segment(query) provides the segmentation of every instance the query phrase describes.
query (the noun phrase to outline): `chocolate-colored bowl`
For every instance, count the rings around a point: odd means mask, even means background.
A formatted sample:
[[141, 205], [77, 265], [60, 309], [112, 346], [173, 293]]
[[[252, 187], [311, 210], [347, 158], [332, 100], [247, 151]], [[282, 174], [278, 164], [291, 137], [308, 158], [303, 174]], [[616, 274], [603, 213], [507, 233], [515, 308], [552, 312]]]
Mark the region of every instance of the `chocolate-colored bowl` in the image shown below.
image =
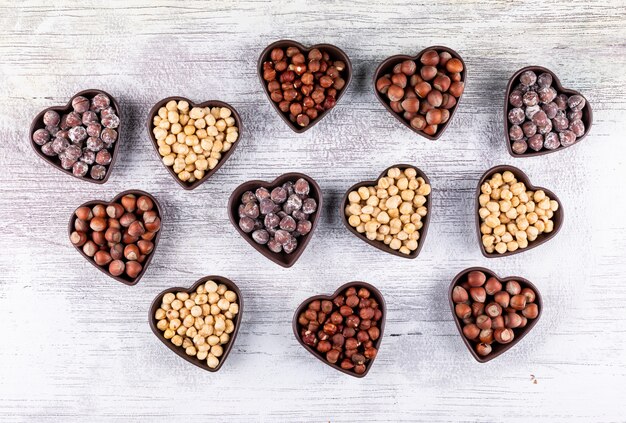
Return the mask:
[[[152, 142], [155, 152], [161, 163], [167, 170], [181, 187], [186, 190], [193, 190], [199, 186], [207, 180], [220, 169], [223, 164], [227, 161], [241, 142], [243, 131], [243, 127], [241, 117], [235, 108], [224, 102], [216, 100], [211, 100], [200, 103], [195, 103], [185, 97], [173, 96], [164, 99], [155, 104], [149, 112], [147, 122], [147, 131]], [[230, 109], [237, 125], [239, 136], [237, 140], [226, 153], [224, 153], [214, 169], [206, 171], [204, 177], [191, 183], [180, 180], [177, 175], [172, 166], [165, 166], [163, 163], [163, 158], [159, 152], [159, 147], [153, 132], [153, 118], [157, 115], [160, 108], [165, 106], [171, 100], [178, 101], [188, 101], [190, 108], [197, 107], [225, 107]]]
[[339, 212], [344, 226], [353, 234], [358, 238], [370, 245], [380, 250], [393, 255], [404, 258], [413, 259], [417, 257], [422, 249], [427, 234], [430, 221], [431, 211], [431, 201], [430, 197], [432, 193], [428, 196], [425, 205], [428, 211], [427, 215], [422, 219], [423, 226], [419, 231], [420, 236], [418, 242], [418, 248], [407, 255], [392, 249], [382, 241], [370, 240], [349, 224], [345, 209], [349, 204], [348, 196], [350, 192], [357, 190], [363, 186], [375, 186], [380, 178], [386, 176], [388, 171], [393, 168], [397, 167], [403, 170], [410, 167], [416, 169], [418, 177], [422, 177], [430, 186], [429, 178], [418, 168], [412, 165], [404, 164], [396, 164], [387, 168], [378, 176], [377, 180], [371, 181], [365, 181], [357, 183], [352, 186], [346, 191], [340, 204], [340, 208]]
[[[302, 133], [311, 128], [332, 110], [334, 109], [341, 98], [347, 90], [352, 78], [353, 68], [350, 60], [344, 51], [334, 45], [328, 44], [318, 44], [307, 47], [293, 40], [280, 40], [271, 44], [264, 49], [258, 59], [257, 68], [259, 79], [267, 98], [278, 114], [291, 129], [297, 133]], [[267, 82], [263, 78], [263, 63], [269, 60], [271, 52], [274, 48], [286, 48], [292, 46], [298, 47], [305, 55], [311, 50], [316, 48], [328, 52], [332, 59], [343, 61], [346, 65], [345, 72], [345, 86], [340, 90], [338, 90], [336, 101], [336, 105], [332, 108], [320, 113], [316, 119], [311, 120], [308, 126], [302, 127], [290, 121], [288, 114], [282, 112], [271, 98], [270, 93], [267, 88]]]
[[[513, 166], [505, 165], [500, 165], [492, 168], [485, 172], [479, 181], [476, 191], [475, 197], [475, 221], [479, 245], [483, 255], [488, 258], [504, 257], [524, 252], [532, 249], [550, 240], [560, 231], [564, 218], [563, 204], [553, 192], [543, 187], [533, 185], [530, 181], [528, 175], [521, 170]], [[512, 172], [518, 181], [523, 182], [528, 190], [543, 190], [550, 199], [558, 201], [559, 206], [558, 210], [553, 214], [552, 220], [555, 224], [552, 232], [547, 234], [543, 233], [539, 235], [535, 241], [529, 242], [528, 247], [522, 249], [520, 248], [512, 252], [508, 251], [502, 254], [497, 253], [487, 253], [482, 243], [482, 234], [480, 230], [481, 220], [478, 212], [480, 208], [479, 197], [481, 194], [481, 185], [485, 182], [495, 173], [502, 173], [508, 170]]]
[[[585, 138], [589, 132], [591, 128], [593, 120], [593, 114], [591, 106], [588, 100], [580, 92], [570, 89], [564, 88], [555, 73], [544, 67], [538, 66], [528, 66], [521, 69], [514, 74], [509, 81], [507, 87], [504, 102], [504, 119], [505, 137], [508, 151], [512, 157], [530, 157], [543, 155], [559, 151], [577, 144]], [[569, 96], [576, 95], [581, 95], [585, 100], [585, 106], [582, 111], [582, 120], [585, 126], [585, 133], [580, 137], [571, 145], [566, 147], [560, 146], [553, 150], [543, 149], [539, 151], [535, 151], [529, 148], [525, 153], [521, 154], [515, 153], [512, 148], [512, 142], [509, 135], [509, 130], [511, 125], [508, 119], [508, 114], [512, 107], [509, 102], [510, 94], [519, 83], [519, 78], [521, 74], [528, 70], [534, 71], [537, 75], [546, 72], [552, 75], [553, 81], [552, 85], [556, 90], [557, 94], [564, 94]]]
[[[94, 89], [87, 89], [79, 92], [72, 96], [66, 105], [62, 106], [52, 106], [45, 109], [36, 115], [31, 124], [29, 134], [29, 139], [31, 146], [37, 155], [52, 166], [60, 171], [80, 180], [98, 184], [104, 184], [109, 178], [117, 158], [118, 149], [121, 142], [121, 135], [123, 124], [123, 119], [119, 105], [116, 99], [105, 91]], [[43, 116], [47, 111], [52, 110], [57, 112], [62, 115], [73, 111], [72, 100], [78, 96], [84, 96], [91, 100], [96, 94], [105, 94], [110, 100], [110, 105], [115, 109], [116, 113], [120, 120], [120, 123], [117, 129], [118, 137], [110, 151], [111, 156], [111, 162], [106, 167], [107, 171], [103, 179], [99, 180], [91, 178], [89, 172], [83, 177], [75, 176], [71, 170], [64, 169], [58, 156], [47, 156], [41, 151], [41, 147], [33, 141], [33, 135], [36, 130], [45, 128], [43, 121]]]
[[298, 317], [308, 306], [313, 300], [331, 300], [347, 289], [353, 286], [358, 289], [362, 287], [369, 290], [373, 298], [377, 301], [382, 312], [382, 317], [379, 324], [380, 334], [379, 338], [374, 343], [374, 347], [379, 352], [384, 332], [386, 317], [386, 304], [382, 294], [378, 289], [366, 282], [354, 281], [341, 286], [331, 295], [316, 295], [306, 299], [299, 305], [294, 314], [292, 322], [292, 326], [294, 334], [299, 343], [308, 351], [319, 360], [333, 368], [348, 375], [359, 378], [365, 377], [371, 368], [378, 355], [368, 362], [364, 373], [359, 375], [352, 371], [341, 368], [339, 364], [335, 364], [328, 362], [322, 354], [303, 342], [300, 335], [300, 325], [298, 322]]
[[[316, 228], [323, 206], [323, 201], [321, 189], [315, 180], [305, 174], [292, 172], [281, 175], [271, 182], [256, 180], [247, 181], [237, 187], [230, 196], [228, 203], [228, 212], [230, 221], [241, 236], [256, 250], [261, 254], [278, 265], [288, 268], [294, 265], [306, 248]], [[317, 210], [309, 216], [312, 224], [311, 231], [298, 239], [298, 244], [296, 248], [291, 254], [286, 254], [283, 250], [279, 253], [274, 253], [265, 245], [258, 244], [253, 240], [251, 235], [241, 230], [238, 223], [239, 219], [238, 208], [241, 202], [241, 197], [243, 193], [250, 190], [253, 191], [260, 187], [264, 187], [271, 191], [274, 188], [281, 185], [286, 182], [291, 181], [295, 182], [298, 178], [303, 178], [308, 181], [310, 188], [309, 196], [317, 201]]]
[[461, 56], [456, 51], [444, 46], [432, 46], [424, 49], [414, 56], [404, 55], [394, 55], [384, 60], [377, 68], [374, 73], [373, 82], [373, 89], [377, 98], [390, 113], [404, 125], [411, 130], [419, 135], [431, 140], [438, 140], [443, 134], [452, 120], [455, 114], [464, 93], [458, 98], [455, 106], [449, 109], [450, 115], [448, 120], [444, 125], [439, 125], [438, 130], [434, 135], [430, 135], [423, 132], [412, 127], [409, 122], [401, 114], [397, 113], [391, 108], [389, 100], [385, 95], [379, 92], [376, 88], [376, 83], [379, 78], [386, 74], [392, 74], [394, 66], [406, 60], [410, 60], [418, 62], [424, 52], [432, 49], [438, 52], [446, 52], [450, 53], [452, 57], [460, 60], [463, 64], [462, 78], [461, 80], [465, 85], [467, 82], [467, 67]]
[[[449, 304], [456, 325], [460, 335], [469, 351], [476, 360], [481, 363], [487, 362], [501, 355], [513, 347], [525, 337], [538, 322], [543, 311], [543, 303], [541, 294], [534, 284], [526, 279], [517, 276], [513, 276], [502, 278], [489, 269], [481, 267], [472, 267], [464, 270], [457, 274], [450, 285], [448, 293]], [[456, 316], [455, 309], [455, 304], [452, 298], [452, 294], [453, 290], [456, 286], [460, 285], [466, 280], [466, 276], [473, 271], [480, 271], [486, 274], [487, 278], [494, 277], [503, 284], [511, 280], [519, 282], [522, 288], [530, 288], [535, 292], [536, 298], [534, 302], [538, 305], [539, 315], [534, 319], [529, 319], [527, 324], [524, 328], [520, 328], [513, 329], [515, 337], [509, 344], [501, 344], [494, 341], [492, 345], [492, 352], [486, 356], [481, 356], [475, 351], [473, 342], [466, 338], [463, 334], [463, 328], [461, 320]]]
[[[244, 301], [241, 292], [236, 284], [230, 280], [221, 276], [212, 275], [203, 277], [197, 281], [189, 288], [175, 287], [166, 289], [158, 294], [153, 301], [150, 308], [148, 318], [151, 330], [160, 341], [168, 348], [180, 357], [188, 362], [209, 372], [215, 372], [219, 371], [228, 357], [237, 336], [244, 308]], [[163, 296], [170, 292], [174, 293], [183, 291], [190, 294], [196, 291], [199, 285], [211, 280], [219, 284], [227, 285], [228, 289], [236, 293], [239, 310], [238, 314], [233, 318], [234, 329], [230, 336], [230, 340], [223, 348], [223, 354], [219, 359], [219, 363], [217, 367], [211, 368], [206, 364], [206, 360], [201, 360], [194, 356], [187, 355], [184, 348], [175, 346], [170, 340], [164, 338], [163, 332], [158, 329], [155, 314], [162, 304]]]
[[152, 241], [154, 245], [152, 252], [147, 255], [146, 259], [142, 265], [143, 268], [136, 278], [131, 278], [125, 273], [119, 276], [115, 276], [108, 272], [108, 268], [97, 265], [93, 259], [85, 254], [81, 247], [73, 246], [89, 263], [108, 276], [126, 285], [132, 286], [136, 285], [143, 276], [152, 260], [157, 248], [163, 228], [163, 215], [161, 207], [157, 199], [147, 192], [139, 190], [128, 190], [120, 193], [108, 202], [101, 200], [91, 200], [80, 205], [73, 211], [68, 224], [68, 239], [74, 230], [74, 225], [77, 218], [75, 214], [75, 210], [84, 206], [91, 208], [97, 204], [108, 205], [116, 202], [124, 196], [128, 194], [133, 194], [138, 197], [144, 195], [150, 198], [155, 205], [154, 210], [156, 210], [161, 221], [161, 228], [156, 234]]

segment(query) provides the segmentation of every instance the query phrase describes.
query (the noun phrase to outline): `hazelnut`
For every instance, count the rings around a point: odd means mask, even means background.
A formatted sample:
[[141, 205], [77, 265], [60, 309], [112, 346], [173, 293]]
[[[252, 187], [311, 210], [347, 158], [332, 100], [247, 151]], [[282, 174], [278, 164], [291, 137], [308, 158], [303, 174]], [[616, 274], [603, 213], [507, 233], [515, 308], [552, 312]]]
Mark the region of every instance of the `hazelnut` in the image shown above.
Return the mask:
[[111, 256], [108, 252], [104, 251], [97, 251], [94, 256], [94, 262], [100, 266], [104, 266], [108, 264], [113, 260]]
[[133, 221], [128, 228], [128, 235], [132, 236], [133, 237], [138, 237], [144, 234], [145, 233], [145, 229], [143, 224], [142, 223], [138, 221]]
[[136, 208], [136, 199], [135, 195], [131, 194], [126, 194], [128, 195], [123, 196], [121, 200], [121, 203], [127, 212], [133, 212]]
[[142, 265], [136, 261], [130, 261], [126, 263], [125, 270], [125, 271], [128, 276], [133, 279], [137, 277], [142, 270]]
[[420, 58], [420, 61], [423, 65], [428, 66], [436, 66], [438, 65], [440, 61], [440, 57], [436, 50], [426, 50], [428, 51], [424, 52]]
[[390, 101], [401, 101], [404, 96], [404, 92], [403, 88], [397, 85], [393, 84], [388, 88], [387, 95]]

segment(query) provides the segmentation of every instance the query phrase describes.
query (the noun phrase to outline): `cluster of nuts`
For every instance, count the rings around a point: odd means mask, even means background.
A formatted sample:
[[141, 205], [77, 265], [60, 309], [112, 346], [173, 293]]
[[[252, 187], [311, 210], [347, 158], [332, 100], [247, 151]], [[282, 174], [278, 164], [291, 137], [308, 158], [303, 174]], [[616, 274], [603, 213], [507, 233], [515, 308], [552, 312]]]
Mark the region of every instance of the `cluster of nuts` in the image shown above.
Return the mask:
[[354, 286], [346, 289], [344, 293], [339, 295], [332, 300], [315, 300], [310, 303], [305, 311], [298, 316], [298, 330], [303, 343], [315, 349], [331, 364], [338, 364], [343, 370], [350, 370], [358, 374], [363, 374], [366, 370], [367, 363], [376, 357], [377, 350], [374, 346], [381, 334], [379, 325], [383, 316], [378, 302], [371, 295], [370, 291], [363, 287]]
[[266, 81], [271, 100], [278, 104], [278, 108], [284, 113], [288, 114], [290, 121], [302, 127], [306, 127], [323, 112], [335, 106], [338, 94], [345, 86], [345, 74], [346, 64], [339, 60], [332, 60], [329, 53], [316, 48], [309, 51], [306, 57], [298, 47], [292, 46], [285, 49], [276, 47], [270, 53], [270, 60], [263, 63], [263, 79]]
[[307, 235], [312, 229], [311, 215], [316, 212], [318, 204], [315, 199], [309, 196], [310, 184], [306, 179], [301, 178], [294, 182], [289, 181], [271, 190], [261, 187], [253, 191], [247, 191], [241, 195], [241, 203], [238, 209], [240, 229], [246, 233], [251, 233], [252, 238], [256, 243], [267, 246], [272, 252], [277, 253], [283, 251], [287, 254], [291, 254], [298, 247], [298, 238]]
[[171, 100], [165, 106], [161, 107], [153, 118], [153, 131], [163, 163], [174, 170], [181, 181], [192, 183], [203, 178], [206, 172], [215, 168], [224, 153], [228, 151], [237, 140], [239, 136], [238, 128], [235, 119], [232, 115], [232, 110], [227, 107], [194, 107], [190, 109], [189, 103], [183, 100], [177, 101]]
[[157, 210], [152, 199], [144, 195], [137, 197], [132, 194], [127, 194], [118, 201], [107, 205], [97, 204], [91, 208], [86, 206], [79, 207], [75, 212], [74, 230], [70, 235], [71, 242], [77, 247], [81, 247], [84, 254], [93, 259], [98, 266], [107, 268], [109, 273], [114, 276], [125, 275], [132, 280], [140, 274], [143, 268], [143, 264], [148, 256], [154, 250], [154, 239], [161, 227], [161, 221]]
[[553, 216], [559, 206], [558, 202], [549, 198], [543, 190], [529, 191], [523, 182], [518, 182], [514, 174], [510, 170], [505, 172], [493, 174], [490, 179], [483, 183], [480, 189], [479, 202], [480, 207], [478, 211], [481, 223], [480, 229], [482, 236], [482, 243], [487, 253], [500, 253], [511, 252], [528, 247], [529, 243], [535, 241], [540, 234], [553, 232], [554, 228]]
[[44, 113], [43, 120], [44, 128], [37, 129], [32, 136], [33, 142], [41, 147], [42, 154], [52, 157], [58, 156], [62, 169], [71, 170], [74, 176], [81, 177], [88, 175], [95, 180], [101, 180], [105, 177], [108, 167], [112, 160], [111, 150], [118, 137], [117, 129], [120, 124], [120, 120], [107, 95], [100, 93], [90, 99], [82, 95], [74, 97], [71, 102], [73, 111], [61, 116], [54, 110], [49, 110]]
[[194, 356], [200, 360], [206, 360], [208, 367], [212, 369], [217, 367], [224, 352], [224, 345], [230, 341], [230, 335], [235, 329], [235, 316], [240, 312], [236, 293], [228, 289], [226, 285], [210, 280], [197, 287], [196, 291], [191, 294], [183, 291], [175, 293], [166, 293], [163, 297], [161, 306], [156, 311], [154, 317], [157, 321], [156, 327], [163, 332], [164, 338], [170, 340], [176, 347], [182, 347], [187, 355]]
[[585, 126], [582, 120], [584, 108], [586, 104], [585, 98], [578, 94], [570, 96], [559, 94], [553, 86], [553, 76], [549, 73], [545, 72], [537, 76], [531, 69], [522, 73], [519, 78], [519, 83], [510, 94], [508, 100], [511, 107], [508, 112], [508, 119], [511, 125], [509, 129], [509, 137], [512, 142], [512, 151], [517, 154], [524, 154], [528, 148], [538, 152], [543, 149], [554, 150], [560, 147], [568, 147], [575, 143], [578, 138], [585, 134]]
[[492, 343], [507, 344], [512, 342], [515, 336], [515, 329], [523, 329], [527, 324], [529, 319], [536, 319], [539, 314], [539, 309], [536, 299], [536, 294], [532, 289], [527, 287], [523, 288], [518, 281], [509, 281], [504, 285], [494, 277], [487, 277], [483, 272], [475, 270], [468, 273], [466, 280], [453, 288], [452, 299], [455, 304], [455, 314], [461, 321], [463, 325], [463, 334], [467, 339], [476, 342], [475, 349], [479, 356], [488, 356], [492, 351]]
[[455, 107], [464, 90], [463, 62], [458, 58], [452, 56], [449, 52], [431, 49], [424, 52], [419, 59], [419, 64], [412, 60], [405, 60], [393, 67], [392, 74], [386, 74], [379, 78], [376, 83], [377, 91], [387, 96], [390, 102], [390, 106], [393, 111], [401, 115], [409, 122], [411, 127], [428, 135], [434, 136], [450, 118], [450, 110]]
[[422, 177], [418, 177], [416, 169], [410, 166], [402, 170], [395, 167], [388, 170], [387, 176], [381, 177], [375, 186], [363, 186], [348, 194], [349, 203], [345, 207], [345, 213], [348, 218], [348, 223], [360, 233], [364, 233], [368, 240], [383, 242], [392, 249], [408, 255], [417, 249], [421, 230], [423, 226], [422, 218], [427, 215], [428, 211], [426, 204], [431, 188]]

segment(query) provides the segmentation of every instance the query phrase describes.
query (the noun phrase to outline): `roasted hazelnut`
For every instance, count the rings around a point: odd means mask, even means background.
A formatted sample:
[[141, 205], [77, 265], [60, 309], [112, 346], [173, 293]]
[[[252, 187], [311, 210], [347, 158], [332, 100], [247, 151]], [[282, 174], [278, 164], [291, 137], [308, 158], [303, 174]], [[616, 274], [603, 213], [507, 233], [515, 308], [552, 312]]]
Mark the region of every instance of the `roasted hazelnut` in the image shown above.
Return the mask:
[[136, 208], [136, 199], [135, 195], [131, 194], [126, 194], [128, 195], [123, 196], [121, 200], [121, 203], [127, 212], [133, 212]]
[[509, 305], [512, 308], [516, 310], [523, 310], [526, 306], [526, 297], [523, 295], [518, 294], [511, 297]]
[[[436, 52], [438, 51], [432, 50], [428, 50], [424, 52], [420, 58], [420, 61], [423, 65], [428, 66], [437, 66], [440, 62], [440, 54]], [[441, 63], [444, 64], [446, 63]]]
[[104, 266], [108, 264], [113, 260], [111, 256], [108, 252], [104, 251], [100, 250], [102, 251], [97, 251], [94, 256], [94, 262], [100, 266]]
[[420, 70], [420, 75], [425, 81], [429, 81], [433, 79], [437, 74], [437, 68], [434, 66], [423, 66]]
[[476, 352], [481, 356], [485, 356], [489, 355], [492, 351], [492, 349], [491, 345], [483, 343], [479, 343], [476, 347]]
[[514, 338], [514, 334], [512, 330], [508, 328], [498, 328], [500, 329], [495, 329], [493, 334], [496, 341], [502, 344], [506, 344], [511, 342]]
[[404, 96], [404, 92], [403, 88], [397, 85], [393, 84], [388, 88], [387, 95], [390, 101], [401, 101]]
[[538, 317], [539, 313], [539, 309], [537, 304], [535, 303], [531, 303], [526, 305], [524, 309], [522, 311], [523, 316], [527, 318], [528, 319], [534, 319]]
[[484, 285], [486, 281], [486, 276], [483, 272], [475, 270], [476, 271], [472, 271], [468, 274], [467, 281], [470, 287], [480, 287]]
[[125, 267], [125, 271], [128, 276], [133, 279], [137, 277], [141, 272], [143, 267], [142, 266], [139, 262], [135, 261], [131, 261], [127, 262]]
[[468, 299], [468, 293], [463, 287], [459, 286], [455, 286], [452, 292], [452, 298], [455, 303], [464, 303], [469, 300]]

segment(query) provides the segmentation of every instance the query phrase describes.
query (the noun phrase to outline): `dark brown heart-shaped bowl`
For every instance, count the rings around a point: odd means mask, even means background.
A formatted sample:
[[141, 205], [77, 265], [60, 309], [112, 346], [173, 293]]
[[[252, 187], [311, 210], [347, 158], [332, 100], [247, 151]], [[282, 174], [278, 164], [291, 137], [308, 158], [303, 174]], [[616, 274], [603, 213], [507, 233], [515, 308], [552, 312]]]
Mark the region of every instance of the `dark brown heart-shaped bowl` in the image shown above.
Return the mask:
[[429, 135], [420, 130], [413, 128], [407, 120], [400, 114], [395, 112], [391, 107], [388, 99], [376, 89], [376, 83], [379, 78], [386, 74], [391, 74], [394, 66], [405, 60], [410, 60], [418, 62], [424, 52], [432, 49], [438, 52], [446, 52], [450, 53], [452, 57], [460, 60], [463, 64], [462, 78], [461, 80], [465, 85], [467, 82], [467, 67], [461, 56], [456, 51], [444, 46], [432, 46], [424, 49], [414, 56], [404, 55], [395, 55], [386, 59], [379, 65], [374, 73], [373, 82], [373, 89], [377, 98], [392, 115], [408, 128], [418, 134], [430, 140], [438, 140], [443, 134], [452, 120], [455, 114], [464, 92], [459, 97], [455, 106], [449, 109], [450, 115], [448, 121], [444, 124], [439, 126], [435, 135]]
[[365, 282], [353, 281], [340, 286], [332, 295], [316, 295], [308, 298], [301, 303], [296, 310], [292, 322], [292, 326], [294, 334], [299, 343], [308, 351], [319, 360], [333, 368], [351, 376], [359, 378], [365, 377], [371, 368], [378, 355], [377, 355], [367, 363], [366, 369], [364, 373], [359, 375], [352, 371], [341, 368], [339, 364], [335, 364], [328, 362], [322, 354], [303, 342], [300, 335], [301, 326], [298, 322], [298, 317], [308, 306], [312, 301], [319, 300], [332, 300], [347, 289], [354, 286], [358, 289], [362, 287], [368, 289], [372, 297], [377, 301], [382, 312], [382, 316], [379, 324], [380, 334], [379, 338], [375, 341], [373, 346], [378, 352], [383, 338], [386, 319], [386, 305], [382, 293], [372, 285]]
[[[147, 255], [146, 259], [142, 265], [143, 267], [141, 271], [135, 279], [131, 278], [125, 273], [119, 276], [115, 276], [108, 272], [107, 268], [97, 265], [93, 259], [85, 254], [81, 247], [73, 246], [87, 261], [103, 273], [121, 283], [131, 286], [136, 285], [145, 273], [156, 251], [163, 228], [162, 226], [152, 241], [154, 245], [152, 252]], [[127, 194], [133, 194], [138, 197], [144, 195], [150, 198], [153, 202], [161, 222], [163, 221], [163, 215], [161, 207], [158, 201], [150, 194], [144, 191], [138, 190], [128, 190], [118, 194], [109, 202], [98, 200], [92, 200], [79, 205], [76, 209], [85, 206], [90, 208], [98, 204], [107, 205], [114, 203]], [[68, 239], [74, 230], [74, 225], [77, 218], [73, 210], [68, 226]]]
[[[530, 181], [529, 177], [521, 170], [513, 166], [505, 165], [500, 165], [492, 168], [485, 172], [479, 181], [476, 192], [475, 207], [475, 221], [479, 244], [482, 254], [488, 258], [504, 257], [528, 251], [552, 239], [560, 230], [562, 226], [564, 218], [563, 204], [553, 192], [545, 188], [533, 185]], [[481, 194], [481, 185], [494, 174], [504, 172], [508, 170], [512, 172], [518, 181], [523, 182], [528, 190], [543, 190], [550, 199], [557, 201], [559, 205], [558, 209], [553, 215], [552, 220], [555, 224], [552, 232], [547, 234], [543, 233], [538, 236], [534, 241], [528, 243], [528, 247], [523, 249], [519, 248], [515, 251], [508, 251], [502, 254], [497, 253], [487, 253], [482, 243], [482, 235], [480, 230], [481, 220], [478, 212], [480, 208], [479, 197]]]
[[280, 40], [271, 44], [264, 49], [259, 58], [257, 65], [257, 70], [260, 82], [269, 101], [278, 114], [293, 131], [297, 133], [302, 133], [314, 126], [336, 106], [321, 113], [306, 126], [302, 127], [290, 121], [288, 114], [282, 112], [271, 98], [270, 93], [267, 88], [267, 84], [263, 77], [263, 63], [269, 60], [271, 52], [274, 48], [286, 48], [292, 46], [298, 47], [304, 54], [315, 48], [328, 52], [332, 59], [342, 61], [346, 64], [345, 73], [345, 86], [337, 92], [336, 105], [346, 91], [351, 81], [353, 71], [351, 61], [343, 50], [331, 44], [318, 44], [308, 47], [306, 47], [296, 41], [290, 40]]
[[[460, 335], [469, 351], [476, 360], [481, 363], [487, 362], [499, 356], [509, 350], [524, 338], [532, 329], [536, 325], [540, 318], [543, 310], [543, 303], [541, 294], [534, 284], [524, 278], [513, 276], [502, 278], [490, 270], [482, 267], [472, 267], [462, 271], [456, 275], [450, 285], [448, 295], [449, 303], [454, 320]], [[452, 298], [452, 293], [454, 288], [464, 283], [468, 274], [473, 271], [480, 271], [486, 274], [487, 278], [493, 277], [503, 284], [511, 280], [519, 282], [522, 288], [531, 288], [535, 293], [536, 298], [534, 302], [538, 305], [538, 316], [534, 319], [529, 319], [526, 327], [513, 329], [515, 335], [514, 340], [507, 344], [501, 344], [494, 341], [492, 345], [492, 352], [486, 356], [480, 356], [474, 349], [473, 341], [471, 341], [463, 335], [463, 328], [462, 323], [455, 312], [455, 304]]]
[[[166, 289], [158, 294], [152, 302], [148, 316], [148, 320], [152, 331], [161, 342], [180, 357], [192, 364], [210, 372], [215, 372], [219, 371], [228, 357], [237, 336], [244, 308], [244, 301], [241, 292], [236, 284], [225, 277], [214, 275], [203, 277], [197, 281], [189, 288], [175, 287]], [[211, 368], [206, 364], [206, 360], [201, 360], [194, 356], [187, 355], [182, 347], [178, 347], [169, 340], [164, 338], [163, 333], [157, 327], [157, 321], [155, 317], [155, 313], [161, 306], [164, 295], [168, 293], [185, 292], [189, 294], [196, 292], [197, 287], [211, 279], [218, 284], [222, 284], [226, 285], [228, 289], [236, 293], [239, 310], [238, 314], [233, 318], [234, 329], [230, 336], [230, 340], [223, 348], [223, 353], [216, 368]]]
[[[54, 106], [46, 108], [36, 115], [31, 124], [29, 134], [29, 138], [31, 146], [37, 155], [45, 161], [60, 171], [80, 180], [91, 182], [97, 184], [104, 184], [109, 178], [113, 167], [117, 158], [117, 153], [121, 140], [121, 133], [123, 121], [119, 104], [115, 98], [106, 92], [98, 89], [88, 89], [77, 93], [71, 97], [66, 106]], [[111, 162], [106, 167], [107, 171], [103, 179], [97, 180], [90, 177], [89, 173], [83, 177], [75, 176], [71, 170], [64, 169], [58, 156], [47, 156], [41, 151], [41, 147], [33, 141], [33, 136], [34, 132], [45, 127], [43, 117], [46, 112], [52, 110], [58, 112], [61, 116], [73, 110], [72, 101], [76, 96], [84, 96], [91, 100], [96, 94], [105, 94], [110, 100], [110, 105], [115, 109], [116, 113], [120, 120], [120, 124], [116, 130], [118, 133], [118, 137], [110, 151], [111, 157]]]
[[[256, 180], [247, 181], [237, 187], [230, 196], [228, 204], [228, 212], [230, 221], [235, 228], [244, 239], [256, 250], [264, 256], [280, 266], [288, 268], [294, 265], [306, 248], [316, 228], [323, 206], [323, 201], [321, 189], [315, 180], [305, 174], [292, 172], [281, 175], [271, 182]], [[250, 235], [241, 230], [238, 223], [238, 208], [241, 201], [241, 197], [244, 192], [251, 190], [253, 191], [260, 187], [264, 187], [270, 190], [286, 182], [291, 181], [295, 182], [298, 178], [303, 178], [308, 181], [310, 188], [310, 197], [315, 199], [317, 203], [317, 210], [311, 214], [310, 219], [312, 226], [308, 234], [298, 238], [298, 244], [296, 248], [291, 254], [286, 254], [283, 250], [279, 253], [275, 253], [269, 250], [267, 246], [256, 243]]]
[[365, 181], [357, 183], [352, 186], [346, 191], [340, 204], [340, 211], [341, 219], [345, 227], [358, 238], [376, 248], [387, 253], [404, 258], [413, 259], [418, 256], [423, 246], [427, 234], [430, 221], [431, 211], [431, 202], [430, 197], [432, 193], [426, 197], [427, 199], [425, 205], [428, 211], [423, 221], [423, 227], [419, 231], [420, 235], [419, 239], [418, 248], [407, 255], [392, 249], [383, 242], [368, 239], [349, 224], [345, 211], [346, 206], [349, 204], [348, 196], [350, 192], [357, 190], [363, 186], [375, 186], [380, 178], [387, 175], [387, 172], [391, 169], [397, 167], [403, 170], [410, 167], [416, 169], [418, 177], [422, 177], [430, 186], [429, 178], [418, 168], [414, 166], [406, 164], [397, 164], [389, 167], [384, 170], [375, 181]]
[[[193, 190], [199, 186], [207, 180], [220, 169], [223, 164], [229, 159], [241, 141], [243, 131], [243, 127], [241, 117], [234, 107], [224, 102], [216, 100], [211, 100], [196, 104], [185, 97], [173, 96], [162, 100], [153, 106], [148, 115], [147, 124], [147, 131], [152, 142], [156, 154], [160, 162], [167, 170], [181, 187], [186, 190]], [[226, 153], [222, 155], [215, 168], [206, 172], [203, 178], [190, 183], [180, 180], [172, 166], [167, 166], [163, 164], [162, 157], [159, 152], [159, 147], [153, 132], [153, 119], [158, 113], [159, 109], [172, 100], [177, 101], [185, 101], [189, 103], [190, 108], [197, 107], [225, 107], [230, 109], [237, 125], [239, 136], [236, 141]]]
[[[591, 128], [593, 120], [593, 114], [591, 106], [588, 100], [579, 92], [571, 89], [567, 89], [562, 86], [560, 81], [556, 74], [548, 69], [540, 66], [528, 66], [517, 71], [511, 78], [508, 83], [504, 103], [504, 119], [505, 137], [507, 144], [507, 148], [512, 157], [527, 157], [538, 156], [559, 151], [577, 144], [585, 138], [589, 132]], [[529, 148], [525, 153], [521, 154], [515, 153], [512, 148], [512, 142], [509, 135], [509, 130], [511, 125], [508, 119], [508, 114], [512, 107], [509, 103], [509, 98], [512, 91], [519, 83], [520, 74], [528, 70], [534, 71], [538, 75], [544, 72], [549, 73], [553, 79], [552, 87], [556, 88], [557, 94], [564, 94], [569, 96], [576, 95], [581, 95], [585, 100], [585, 105], [582, 111], [582, 120], [585, 126], [585, 131], [583, 135], [577, 138], [575, 142], [571, 145], [566, 147], [560, 146], [553, 150], [543, 148], [541, 151], [535, 151]]]

